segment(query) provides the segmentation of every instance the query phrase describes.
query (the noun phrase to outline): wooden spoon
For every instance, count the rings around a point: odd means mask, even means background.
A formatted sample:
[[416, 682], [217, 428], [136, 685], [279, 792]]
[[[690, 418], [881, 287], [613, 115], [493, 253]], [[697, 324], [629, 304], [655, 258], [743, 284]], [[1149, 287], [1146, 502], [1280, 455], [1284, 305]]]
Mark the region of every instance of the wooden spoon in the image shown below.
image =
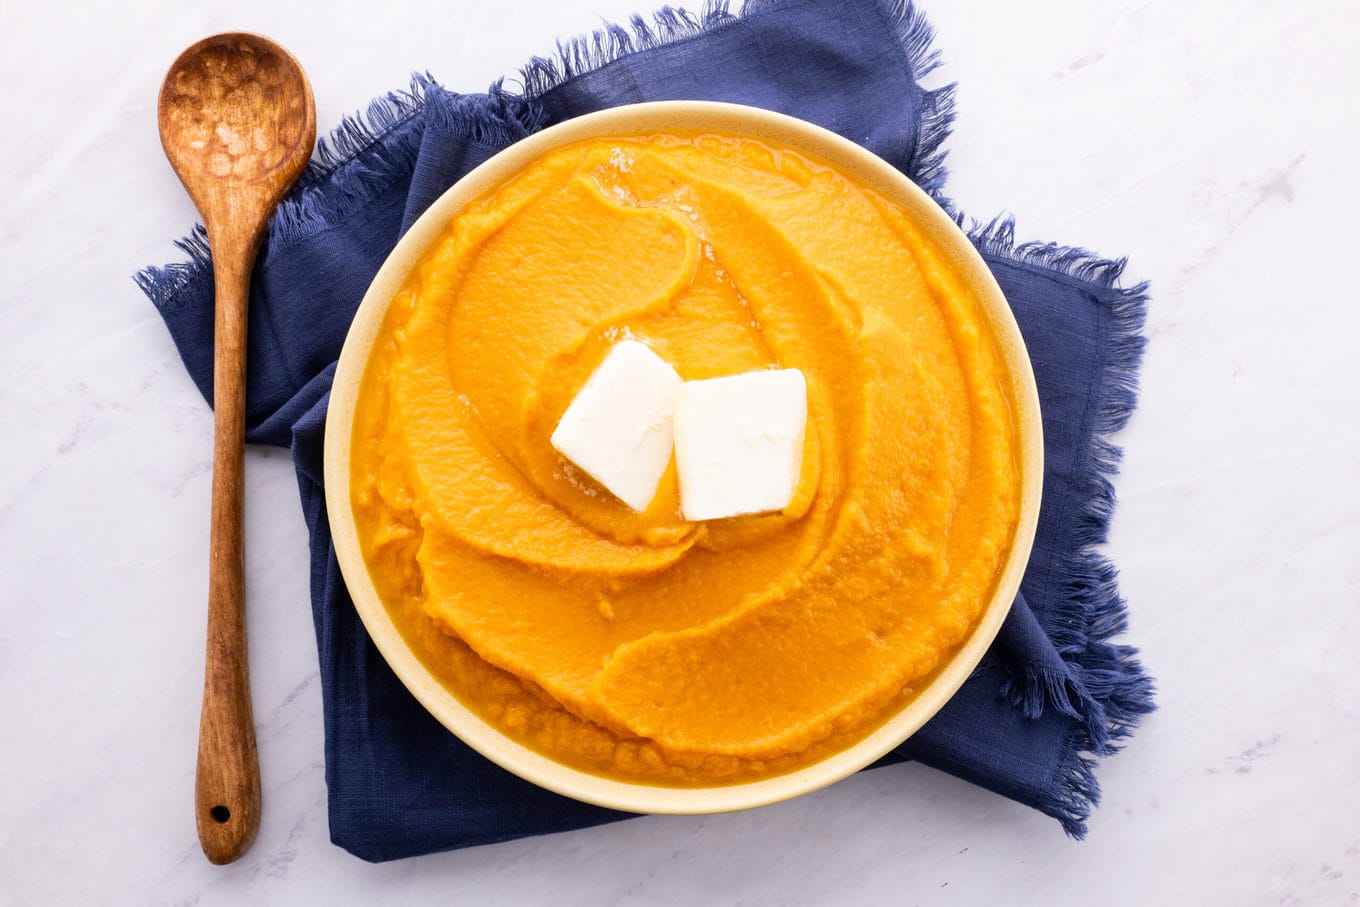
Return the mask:
[[243, 587], [243, 464], [246, 336], [249, 274], [270, 213], [307, 164], [315, 141], [315, 108], [309, 82], [297, 61], [279, 45], [254, 34], [228, 33], [208, 37], [185, 50], [170, 68], [159, 95], [158, 118], [163, 149], [203, 218], [212, 252], [215, 282], [215, 355], [213, 388], [215, 428], [206, 666], [196, 776], [196, 818], [201, 845], [210, 862], [221, 864], [236, 860], [254, 840], [260, 821], [260, 779], [247, 669]]

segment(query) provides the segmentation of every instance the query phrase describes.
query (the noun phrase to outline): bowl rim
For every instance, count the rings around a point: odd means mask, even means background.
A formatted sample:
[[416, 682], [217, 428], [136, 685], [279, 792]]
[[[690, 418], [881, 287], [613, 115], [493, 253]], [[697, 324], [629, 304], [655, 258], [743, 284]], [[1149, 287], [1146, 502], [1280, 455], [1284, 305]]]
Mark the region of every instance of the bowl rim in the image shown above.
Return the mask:
[[[771, 804], [823, 788], [871, 764], [909, 738], [953, 696], [983, 657], [1009, 611], [1027, 564], [1037, 525], [1043, 470], [1042, 428], [1037, 390], [1029, 357], [1009, 305], [978, 251], [948, 213], [897, 169], [868, 150], [824, 128], [784, 114], [738, 104], [702, 101], [661, 101], [615, 107], [569, 120], [523, 139], [484, 162], [449, 188], [419, 217], [382, 264], [356, 312], [336, 366], [324, 438], [325, 501], [338, 564], [363, 625], [384, 659], [411, 693], [443, 726], [491, 761], [540, 787], [595, 805], [636, 813], [697, 814], [733, 811]], [[866, 737], [805, 767], [769, 778], [712, 787], [679, 787], [605, 777], [568, 766], [517, 742], [478, 715], [438, 681], [410, 647], [378, 595], [361, 551], [350, 495], [350, 450], [358, 391], [372, 346], [391, 303], [410, 271], [458, 212], [552, 149], [581, 139], [677, 131], [721, 132], [770, 139], [805, 152], [860, 179], [906, 209], [975, 292], [1009, 372], [1020, 449], [1021, 499], [1013, 540], [990, 599], [972, 633], [926, 687]]]

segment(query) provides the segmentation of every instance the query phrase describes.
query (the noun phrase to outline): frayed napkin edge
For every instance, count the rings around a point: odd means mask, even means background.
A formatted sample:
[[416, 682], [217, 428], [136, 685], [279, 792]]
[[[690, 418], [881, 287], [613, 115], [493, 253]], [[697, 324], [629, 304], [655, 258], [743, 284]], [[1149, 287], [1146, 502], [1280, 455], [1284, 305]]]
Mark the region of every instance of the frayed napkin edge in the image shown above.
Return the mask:
[[1060, 820], [1067, 834], [1079, 840], [1085, 838], [1090, 811], [1102, 801], [1095, 770], [1101, 758], [1119, 751], [1146, 715], [1156, 710], [1154, 681], [1143, 666], [1136, 647], [1110, 641], [1128, 629], [1128, 606], [1118, 589], [1118, 569], [1096, 546], [1106, 542], [1117, 499], [1114, 482], [1124, 450], [1109, 437], [1125, 428], [1138, 403], [1138, 377], [1146, 345], [1144, 331], [1151, 286], [1146, 280], [1127, 287], [1120, 285], [1128, 259], [1105, 259], [1085, 248], [1040, 242], [1016, 243], [1014, 216], [1001, 215], [988, 222], [969, 221], [956, 212], [956, 219], [983, 256], [1073, 279], [1110, 313], [1110, 344], [1094, 400], [1095, 412], [1091, 443], [1083, 458], [1078, 481], [1083, 507], [1073, 534], [1073, 547], [1057, 566], [1064, 592], [1050, 637], [1068, 669], [1067, 673], [1043, 672], [1027, 668], [1014, 672], [1001, 692], [1028, 717], [1037, 719], [1048, 706], [1075, 720], [1058, 772], [1059, 790], [1045, 800], [1041, 811]]

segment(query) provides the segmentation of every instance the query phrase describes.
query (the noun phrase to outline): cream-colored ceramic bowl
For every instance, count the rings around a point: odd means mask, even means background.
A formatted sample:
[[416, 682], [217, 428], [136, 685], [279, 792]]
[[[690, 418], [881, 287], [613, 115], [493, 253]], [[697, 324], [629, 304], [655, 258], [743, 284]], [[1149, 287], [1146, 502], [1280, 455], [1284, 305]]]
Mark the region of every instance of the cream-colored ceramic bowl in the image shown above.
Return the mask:
[[[707, 813], [743, 809], [780, 801], [824, 787], [868, 765], [904, 741], [942, 707], [974, 669], [1001, 626], [1017, 590], [1031, 549], [1038, 515], [1042, 473], [1042, 444], [1039, 405], [1030, 362], [1009, 306], [978, 253], [957, 226], [922, 190], [877, 156], [824, 129], [787, 116], [743, 106], [706, 102], [662, 102], [621, 107], [574, 119], [527, 138], [484, 163], [441, 196], [402, 239], [379, 271], [359, 308], [340, 357], [331, 396], [325, 442], [326, 500], [339, 564], [362, 621], [383, 656], [410, 691], [443, 725], [492, 761], [539, 786], [588, 802], [628, 811], [662, 813]], [[475, 714], [436, 679], [410, 649], [378, 595], [361, 551], [350, 495], [350, 449], [358, 391], [373, 343], [388, 307], [409, 271], [462, 208], [554, 148], [582, 139], [682, 130], [710, 130], [764, 138], [803, 150], [868, 183], [907, 210], [975, 290], [1000, 346], [1012, 379], [1019, 433], [1022, 473], [1020, 515], [1013, 543], [992, 597], [972, 635], [919, 694], [859, 743], [799, 770], [771, 778], [728, 786], [682, 788], [612, 779], [570, 768], [520, 744]]]

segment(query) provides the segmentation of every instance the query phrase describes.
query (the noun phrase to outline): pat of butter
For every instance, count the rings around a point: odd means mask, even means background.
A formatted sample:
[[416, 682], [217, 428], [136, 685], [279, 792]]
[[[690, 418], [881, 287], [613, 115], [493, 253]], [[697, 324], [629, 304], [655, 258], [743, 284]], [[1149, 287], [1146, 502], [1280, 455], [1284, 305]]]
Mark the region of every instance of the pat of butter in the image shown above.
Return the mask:
[[640, 341], [626, 340], [614, 345], [566, 410], [550, 439], [556, 450], [635, 511], [644, 511], [651, 502], [672, 455], [674, 402], [682, 381], [674, 369]]
[[697, 521], [782, 510], [791, 502], [800, 478], [807, 414], [807, 395], [804, 375], [797, 369], [757, 371], [752, 373], [682, 383], [676, 399], [674, 432], [682, 511], [686, 520]]

